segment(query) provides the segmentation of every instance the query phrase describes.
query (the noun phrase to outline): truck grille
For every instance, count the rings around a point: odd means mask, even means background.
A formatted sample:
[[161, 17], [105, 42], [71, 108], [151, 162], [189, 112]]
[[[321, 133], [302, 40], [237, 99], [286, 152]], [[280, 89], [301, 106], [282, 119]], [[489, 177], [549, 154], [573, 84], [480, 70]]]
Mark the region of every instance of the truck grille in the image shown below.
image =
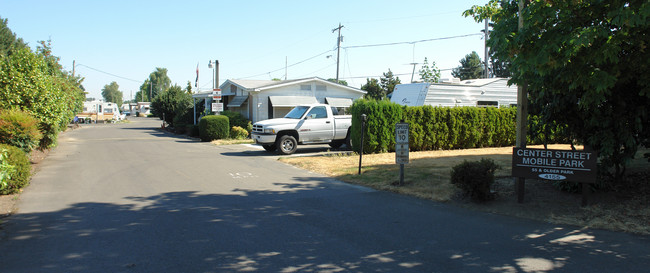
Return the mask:
[[263, 133], [264, 127], [261, 125], [253, 125], [253, 129], [252, 131], [256, 133]]

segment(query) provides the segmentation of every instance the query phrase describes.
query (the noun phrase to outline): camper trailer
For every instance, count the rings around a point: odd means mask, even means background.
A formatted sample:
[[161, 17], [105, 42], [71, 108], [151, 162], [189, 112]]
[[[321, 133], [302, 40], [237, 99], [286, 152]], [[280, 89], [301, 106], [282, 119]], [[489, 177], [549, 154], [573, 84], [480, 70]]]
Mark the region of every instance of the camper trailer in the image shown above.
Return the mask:
[[124, 115], [121, 115], [117, 103], [105, 102], [101, 100], [95, 100], [91, 101], [84, 102], [83, 107], [83, 111], [77, 114], [75, 118], [78, 122], [85, 123], [95, 122], [118, 121], [125, 119]]
[[440, 83], [421, 83], [401, 84], [396, 86], [390, 101], [403, 105], [410, 106], [420, 106], [425, 105], [449, 107], [464, 106], [487, 107], [504, 107], [515, 106], [517, 102], [517, 86], [514, 85], [508, 86], [508, 79], [502, 78], [492, 78], [488, 79], [476, 79], [460, 81], [458, 79], [446, 80]]

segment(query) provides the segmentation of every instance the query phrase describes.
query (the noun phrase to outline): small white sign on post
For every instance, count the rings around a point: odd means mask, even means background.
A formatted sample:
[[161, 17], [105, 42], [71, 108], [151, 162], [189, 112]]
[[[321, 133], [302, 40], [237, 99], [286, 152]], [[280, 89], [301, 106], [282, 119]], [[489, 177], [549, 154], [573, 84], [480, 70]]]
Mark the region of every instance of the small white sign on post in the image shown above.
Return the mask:
[[212, 112], [223, 112], [223, 103], [218, 103], [214, 102], [216, 103], [212, 103]]
[[396, 156], [396, 164], [405, 164], [409, 163], [409, 136], [408, 138], [409, 124], [407, 123], [397, 123], [395, 126], [396, 144], [395, 148]]

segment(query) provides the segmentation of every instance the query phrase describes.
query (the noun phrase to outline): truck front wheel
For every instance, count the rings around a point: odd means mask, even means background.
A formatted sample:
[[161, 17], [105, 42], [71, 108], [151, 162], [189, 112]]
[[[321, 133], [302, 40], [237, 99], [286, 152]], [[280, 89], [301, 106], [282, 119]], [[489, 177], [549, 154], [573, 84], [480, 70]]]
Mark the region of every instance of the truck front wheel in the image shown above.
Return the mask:
[[293, 136], [289, 135], [283, 135], [278, 141], [276, 144], [277, 149], [278, 153], [285, 155], [289, 155], [294, 153], [296, 151], [297, 147], [297, 142], [296, 140]]

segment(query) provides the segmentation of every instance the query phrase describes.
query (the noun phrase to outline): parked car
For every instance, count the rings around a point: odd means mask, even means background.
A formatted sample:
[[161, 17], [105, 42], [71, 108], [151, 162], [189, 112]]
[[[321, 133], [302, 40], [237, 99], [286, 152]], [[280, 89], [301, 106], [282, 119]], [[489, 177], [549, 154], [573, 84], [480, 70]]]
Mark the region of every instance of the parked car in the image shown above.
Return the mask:
[[283, 118], [271, 119], [257, 122], [253, 125], [253, 129], [251, 135], [253, 140], [267, 151], [272, 152], [276, 151], [280, 154], [288, 155], [295, 152], [298, 144], [322, 144], [327, 143], [333, 148], [338, 148], [345, 144], [350, 148], [350, 137], [351, 115], [339, 115], [335, 107], [325, 104], [313, 104], [309, 105], [301, 105], [294, 108]]

